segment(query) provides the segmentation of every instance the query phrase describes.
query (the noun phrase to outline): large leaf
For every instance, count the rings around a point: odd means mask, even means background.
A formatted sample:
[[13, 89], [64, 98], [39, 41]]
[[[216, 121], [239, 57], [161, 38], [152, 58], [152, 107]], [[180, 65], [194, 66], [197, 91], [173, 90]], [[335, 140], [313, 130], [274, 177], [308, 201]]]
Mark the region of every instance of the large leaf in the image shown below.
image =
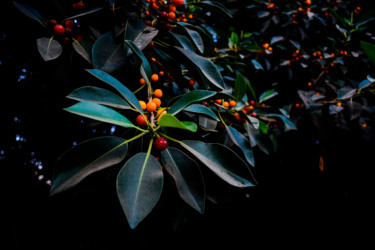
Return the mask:
[[52, 39], [53, 38], [41, 37], [43, 38], [38, 38], [36, 41], [38, 50], [44, 61], [48, 61], [53, 60], [59, 57], [62, 53], [62, 47], [60, 43], [56, 40]]
[[234, 128], [230, 126], [226, 126], [226, 129], [229, 136], [235, 145], [237, 145], [239, 148], [243, 153], [247, 161], [251, 166], [255, 166], [254, 158], [254, 154], [249, 140], [238, 131]]
[[199, 104], [192, 104], [182, 110], [185, 111], [193, 113], [200, 114], [205, 116], [209, 116], [209, 117], [214, 119], [214, 120], [218, 121], [220, 120], [212, 110], [203, 105]]
[[370, 43], [363, 41], [361, 41], [361, 44], [364, 51], [372, 62], [375, 63], [375, 44]]
[[90, 174], [111, 166], [120, 162], [125, 158], [127, 151], [127, 142], [122, 138], [110, 136], [105, 136], [89, 140], [79, 144], [62, 155], [58, 160], [52, 180], [52, 184], [50, 192], [51, 195], [67, 190], [73, 187]]
[[181, 122], [174, 116], [167, 113], [167, 114], [164, 115], [160, 117], [159, 123], [160, 127], [168, 127], [181, 129], [188, 130], [192, 132], [196, 132], [198, 126], [194, 122], [186, 121]]
[[102, 105], [92, 102], [80, 102], [70, 107], [63, 109], [65, 110], [78, 115], [96, 120], [117, 125], [127, 128], [134, 127], [134, 125], [125, 117], [116, 111], [112, 109]]
[[99, 69], [104, 71], [110, 73], [118, 69], [124, 65], [126, 56], [123, 44], [119, 44], [115, 42], [113, 32], [107, 32], [99, 37], [95, 42], [92, 48], [92, 59], [93, 65], [95, 69]]
[[174, 115], [175, 115], [192, 103], [204, 100], [213, 96], [217, 93], [216, 92], [207, 90], [193, 90], [182, 96], [178, 98], [178, 100], [172, 105], [168, 111], [169, 114]]
[[208, 1], [202, 1], [198, 2], [193, 2], [189, 3], [189, 4], [198, 6], [206, 10], [211, 11], [217, 12], [218, 14], [227, 16], [228, 17], [232, 18], [232, 16], [230, 12], [228, 11], [224, 5], [218, 2]]
[[351, 88], [351, 87], [346, 86], [344, 87], [343, 87], [339, 89], [338, 89], [337, 93], [337, 97], [339, 100], [348, 99], [352, 97], [356, 94], [358, 90], [356, 89]]
[[169, 34], [173, 36], [173, 38], [185, 49], [194, 52], [193, 44], [192, 43], [186, 36], [178, 34], [174, 32], [169, 32]]
[[168, 147], [167, 149], [161, 152], [161, 157], [164, 167], [167, 171], [173, 178], [176, 184], [178, 192], [181, 198], [192, 207], [200, 213], [204, 213], [205, 199], [205, 195], [204, 184], [203, 180], [198, 164], [194, 160], [178, 149], [172, 147]]
[[87, 71], [94, 76], [100, 80], [106, 83], [107, 83], [113, 87], [127, 100], [130, 105], [141, 113], [143, 113], [143, 110], [136, 96], [127, 88], [120, 82], [116, 79], [107, 73], [100, 70], [94, 69], [88, 69]]
[[246, 80], [242, 74], [240, 73], [238, 73], [236, 77], [234, 89], [234, 93], [233, 94], [235, 98], [237, 101], [238, 102], [242, 100], [246, 93], [246, 88], [248, 84]]
[[150, 84], [151, 80], [152, 70], [150, 64], [149, 64], [147, 59], [142, 52], [133, 42], [129, 40], [125, 40], [126, 45], [129, 46], [129, 47], [139, 61], [141, 65], [140, 66], [140, 72], [142, 76], [145, 80], [147, 84]]
[[158, 33], [159, 30], [155, 28], [145, 25], [143, 21], [140, 19], [136, 18], [132, 18], [127, 21], [124, 34], [124, 41], [128, 40], [132, 41], [136, 45], [138, 49], [142, 51], [143, 49], [147, 47], [152, 40]]
[[199, 33], [196, 31], [187, 27], [186, 25], [179, 25], [186, 33], [193, 43], [200, 53], [203, 53], [204, 51], [204, 45], [203, 40]]
[[222, 179], [228, 183], [234, 186], [239, 187], [246, 187], [255, 186], [256, 182], [246, 163], [233, 151], [229, 148], [221, 144], [212, 143], [212, 144], [199, 141], [185, 140], [179, 143], [183, 147], [191, 153], [212, 171]]
[[197, 79], [202, 79], [202, 81], [207, 81], [216, 88], [221, 89], [221, 90], [225, 88], [225, 84], [222, 76], [221, 75], [219, 70], [215, 64], [209, 60], [191, 51], [178, 47], [172, 47], [175, 54], [181, 58], [183, 63], [187, 67], [191, 68], [192, 65], [197, 68], [191, 70], [194, 72], [199, 72], [199, 76], [197, 76]]
[[92, 86], [84, 86], [74, 90], [74, 91], [67, 96], [69, 98], [80, 101], [88, 101], [123, 109], [129, 109], [130, 105], [123, 99], [117, 95], [110, 91], [105, 89]]
[[163, 186], [163, 173], [160, 164], [156, 158], [151, 155], [144, 153], [138, 153], [128, 160], [118, 173], [116, 186], [117, 188], [117, 194], [121, 205], [123, 209], [129, 224], [132, 229], [136, 227], [152, 210], [160, 198]]
[[14, 6], [20, 11], [28, 17], [40, 23], [41, 25], [46, 26], [41, 15], [40, 14], [36, 9], [32, 7], [27, 4], [18, 2], [19, 1], [13, 1]]

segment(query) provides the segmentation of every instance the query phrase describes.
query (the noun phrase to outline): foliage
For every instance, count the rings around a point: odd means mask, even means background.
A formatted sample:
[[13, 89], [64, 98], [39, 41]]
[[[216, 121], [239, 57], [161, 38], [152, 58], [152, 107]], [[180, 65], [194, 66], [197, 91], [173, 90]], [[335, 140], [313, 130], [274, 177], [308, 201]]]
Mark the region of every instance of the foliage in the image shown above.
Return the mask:
[[[203, 213], [205, 205], [204, 167], [212, 171], [218, 178], [235, 187], [246, 188], [258, 185], [252, 170], [256, 165], [256, 152], [272, 156], [278, 149], [278, 136], [298, 128], [298, 116], [304, 112], [309, 113], [319, 129], [324, 129], [322, 121], [332, 121], [340, 128], [360, 127], [364, 129], [374, 122], [373, 96], [375, 80], [373, 76], [375, 48], [370, 26], [374, 21], [373, 17], [348, 1], [231, 1], [186, 1], [181, 5], [176, 1], [89, 1], [79, 8], [76, 3], [66, 7], [69, 14], [59, 22], [65, 29], [63, 33], [56, 32], [57, 20], [44, 18], [34, 7], [15, 1], [14, 6], [27, 16], [41, 24], [45, 36], [36, 39], [38, 51], [46, 63], [55, 60], [67, 60], [60, 55], [73, 51], [83, 63], [88, 78], [95, 86], [79, 86], [66, 97], [78, 102], [64, 109], [76, 115], [124, 128], [120, 132], [132, 130], [135, 135], [129, 137], [127, 132], [87, 140], [69, 150], [59, 158], [51, 188], [51, 195], [70, 189], [92, 173], [120, 164], [116, 184], [118, 197], [131, 228], [135, 228], [153, 209], [161, 194], [166, 173], [172, 177], [181, 198], [199, 213]], [[155, 150], [154, 141], [159, 137], [167, 138], [169, 146], [163, 151]], [[230, 29], [220, 22], [238, 24]], [[146, 124], [139, 124], [136, 119], [140, 114]]]

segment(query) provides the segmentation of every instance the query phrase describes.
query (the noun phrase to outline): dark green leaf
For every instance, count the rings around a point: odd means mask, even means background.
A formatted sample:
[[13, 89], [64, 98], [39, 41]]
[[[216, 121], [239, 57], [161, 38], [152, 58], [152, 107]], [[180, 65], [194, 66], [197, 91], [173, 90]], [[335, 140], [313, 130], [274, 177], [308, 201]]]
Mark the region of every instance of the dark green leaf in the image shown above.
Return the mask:
[[206, 90], [193, 90], [182, 96], [178, 98], [178, 100], [172, 105], [168, 111], [168, 113], [172, 115], [176, 115], [178, 113], [186, 107], [195, 102], [201, 101], [211, 97], [215, 95], [216, 93], [217, 92]]
[[174, 37], [174, 39], [185, 49], [194, 52], [193, 44], [192, 43], [186, 36], [178, 34], [174, 32], [170, 32], [168, 33]]
[[229, 136], [235, 145], [237, 145], [239, 148], [243, 153], [247, 161], [250, 165], [254, 167], [255, 166], [254, 157], [253, 151], [251, 146], [249, 140], [238, 131], [234, 128], [230, 126], [226, 126], [226, 129]]
[[227, 16], [228, 17], [232, 18], [232, 16], [230, 12], [228, 11], [224, 5], [218, 2], [208, 1], [201, 1], [199, 2], [193, 2], [189, 3], [189, 4], [198, 6], [208, 11], [213, 11], [218, 13], [219, 14], [223, 14]]
[[239, 39], [239, 38], [237, 34], [238, 33], [232, 32], [231, 33], [231, 40], [232, 44], [237, 46]]
[[259, 97], [259, 101], [260, 103], [265, 101], [279, 94], [273, 89], [269, 89], [271, 90], [268, 90], [262, 93]]
[[87, 69], [88, 72], [100, 80], [110, 85], [116, 89], [125, 99], [130, 105], [141, 113], [143, 113], [143, 110], [136, 96], [127, 88], [120, 82], [116, 79], [107, 73], [100, 70], [94, 69]]
[[120, 162], [125, 158], [127, 151], [127, 146], [126, 141], [122, 138], [110, 136], [106, 136], [89, 140], [79, 144], [62, 155], [58, 160], [52, 181], [52, 184], [50, 192], [51, 195], [67, 190], [73, 187], [90, 174], [111, 166]]
[[185, 111], [200, 114], [211, 117], [212, 118], [217, 121], [219, 121], [219, 119], [213, 111], [205, 106], [200, 104], [192, 104], [182, 110]]
[[37, 39], [37, 47], [40, 54], [44, 60], [44, 61], [48, 61], [53, 60], [59, 57], [62, 53], [62, 47], [60, 43], [56, 40], [55, 40], [51, 38], [43, 37]]
[[192, 159], [184, 153], [177, 149], [172, 147], [168, 147], [167, 149], [161, 152], [161, 157], [164, 167], [167, 171], [173, 178], [176, 184], [178, 192], [181, 198], [192, 207], [200, 213], [204, 213], [205, 199], [205, 195], [204, 184], [203, 180], [198, 164]]
[[372, 62], [375, 63], [375, 46], [374, 44], [363, 41], [361, 41], [361, 44], [364, 51]]
[[180, 27], [185, 31], [187, 35], [191, 40], [200, 53], [203, 53], [204, 51], [204, 44], [202, 38], [198, 32], [194, 30], [187, 27], [187, 25], [179, 25], [179, 27]]
[[39, 12], [34, 8], [24, 3], [21, 3], [17, 1], [13, 1], [14, 6], [25, 15], [33, 20], [34, 20], [40, 23], [41, 25], [46, 26], [46, 25], [43, 21], [43, 19]]
[[92, 63], [91, 57], [91, 53], [93, 44], [87, 41], [83, 40], [79, 41], [75, 39], [73, 39], [73, 41], [72, 45], [75, 51], [80, 55], [87, 61], [90, 63]]
[[127, 219], [130, 226], [133, 229], [150, 213], [160, 198], [163, 186], [163, 173], [160, 165], [157, 159], [151, 155], [144, 153], [138, 153], [129, 159], [121, 169], [118, 174], [116, 184], [118, 197]]
[[149, 45], [152, 40], [158, 33], [158, 29], [145, 25], [143, 21], [139, 19], [133, 18], [132, 18], [127, 21], [125, 29], [124, 38], [125, 41], [128, 40], [132, 41], [137, 47], [141, 51]]
[[352, 97], [357, 93], [357, 89], [354, 89], [350, 87], [344, 87], [340, 88], [337, 92], [337, 97], [339, 100], [348, 99]]
[[110, 91], [105, 89], [92, 86], [84, 86], [74, 90], [74, 91], [67, 96], [69, 98], [80, 101], [88, 101], [123, 109], [129, 109], [130, 105], [123, 99], [117, 95]]
[[211, 143], [213, 144], [206, 143], [199, 141], [185, 140], [179, 143], [183, 147], [191, 153], [212, 171], [222, 179], [228, 183], [234, 186], [241, 187], [247, 187], [256, 185], [256, 182], [246, 163], [233, 151], [229, 148], [221, 144]]
[[142, 51], [131, 41], [129, 40], [125, 40], [125, 44], [130, 48], [135, 55], [139, 61], [141, 65], [140, 66], [140, 72], [142, 76], [145, 80], [147, 84], [150, 84], [151, 83], [151, 79], [152, 71], [151, 67], [147, 59], [144, 55]]
[[188, 130], [192, 132], [196, 132], [197, 130], [197, 125], [193, 122], [186, 121], [182, 122], [180, 121], [174, 116], [167, 113], [160, 117], [159, 124], [162, 127], [169, 127], [181, 129]]
[[199, 76], [197, 76], [197, 79], [202, 79], [212, 84], [216, 88], [221, 89], [221, 90], [225, 88], [224, 80], [215, 64], [209, 60], [190, 51], [182, 48], [176, 47], [172, 47], [174, 52], [177, 56], [181, 57], [182, 60], [186, 67], [191, 67], [192, 64], [196, 68], [191, 70], [199, 72]]
[[94, 68], [110, 73], [118, 69], [123, 66], [125, 62], [126, 56], [123, 44], [119, 44], [115, 42], [112, 32], [107, 32], [99, 37], [95, 42], [92, 48], [92, 60]]
[[242, 100], [246, 93], [246, 88], [248, 84], [246, 80], [241, 73], [238, 73], [236, 77], [234, 89], [234, 92], [233, 92], [235, 99], [239, 102]]
[[134, 125], [125, 117], [116, 111], [112, 109], [102, 105], [96, 103], [90, 102], [80, 102], [70, 107], [63, 109], [65, 110], [78, 115], [96, 120], [117, 125], [127, 128], [134, 127]]

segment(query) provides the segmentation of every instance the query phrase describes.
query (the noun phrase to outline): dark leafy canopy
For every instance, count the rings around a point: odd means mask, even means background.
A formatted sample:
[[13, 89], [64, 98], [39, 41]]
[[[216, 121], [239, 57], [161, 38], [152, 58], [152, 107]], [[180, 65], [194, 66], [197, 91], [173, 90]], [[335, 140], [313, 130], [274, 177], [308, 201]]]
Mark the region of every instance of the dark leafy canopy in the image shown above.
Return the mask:
[[[278, 139], [299, 128], [299, 118], [312, 115], [318, 130], [324, 131], [325, 124], [319, 121], [329, 121], [341, 129], [365, 130], [374, 125], [373, 99], [375, 76], [374, 18], [352, 1], [308, 1], [184, 1], [183, 6], [175, 6], [169, 1], [108, 1], [100, 7], [100, 0], [85, 9], [79, 10], [68, 9], [58, 22], [65, 27], [73, 25], [71, 31], [56, 35], [51, 22], [32, 6], [14, 0], [14, 6], [29, 18], [41, 24], [40, 37], [35, 37], [38, 51], [44, 62], [82, 59], [89, 74], [87, 80], [69, 93], [68, 98], [78, 102], [64, 110], [86, 118], [122, 127], [123, 131], [114, 137], [106, 136], [85, 141], [65, 153], [58, 162], [52, 183], [51, 195], [72, 188], [93, 172], [121, 163], [117, 178], [117, 194], [131, 228], [135, 228], [152, 211], [162, 192], [164, 173], [171, 175], [181, 198], [196, 211], [203, 213], [205, 205], [204, 175], [200, 172], [200, 167], [206, 167], [228, 184], [241, 188], [254, 187], [257, 183], [251, 171], [257, 160], [254, 148], [259, 148], [261, 153], [271, 155], [278, 150]], [[165, 137], [169, 145], [163, 152], [157, 151], [153, 143], [159, 137]], [[142, 106], [140, 101], [149, 102], [158, 97], [160, 102], [155, 110]], [[128, 142], [135, 143], [140, 152], [127, 152]], [[121, 138], [129, 135], [128, 130], [137, 131], [132, 138]], [[233, 145], [233, 150], [222, 144], [218, 140]], [[139, 117], [147, 121], [140, 125]], [[163, 93], [156, 96], [156, 89]], [[161, 162], [167, 172], [162, 171]], [[222, 140], [219, 134], [227, 138]]]

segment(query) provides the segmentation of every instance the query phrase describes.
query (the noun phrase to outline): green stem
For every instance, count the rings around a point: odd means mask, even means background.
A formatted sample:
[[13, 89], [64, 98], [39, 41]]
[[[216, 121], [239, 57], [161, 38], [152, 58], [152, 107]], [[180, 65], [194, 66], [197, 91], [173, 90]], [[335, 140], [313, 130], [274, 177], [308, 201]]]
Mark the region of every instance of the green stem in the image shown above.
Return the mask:
[[221, 122], [226, 126], [227, 126], [222, 117], [221, 116], [220, 112], [218, 110], [218, 116]]
[[142, 129], [136, 126], [133, 127], [138, 130], [144, 132], [142, 133], [147, 133], [150, 131]]
[[147, 151], [147, 155], [150, 155], [151, 153], [151, 151], [153, 143], [153, 136], [150, 140], [149, 146]]
[[143, 85], [139, 88], [132, 93], [135, 94], [144, 88], [145, 85], [146, 85], [148, 84], [144, 84], [144, 85]]
[[169, 140], [173, 141], [177, 143], [181, 143], [182, 142], [178, 140], [168, 136], [167, 135], [160, 132], [159, 133], [160, 135], [165, 138]]
[[122, 144], [128, 143], [137, 139], [141, 137], [146, 134], [146, 132], [142, 132], [144, 133], [141, 133], [127, 140], [123, 143]]

